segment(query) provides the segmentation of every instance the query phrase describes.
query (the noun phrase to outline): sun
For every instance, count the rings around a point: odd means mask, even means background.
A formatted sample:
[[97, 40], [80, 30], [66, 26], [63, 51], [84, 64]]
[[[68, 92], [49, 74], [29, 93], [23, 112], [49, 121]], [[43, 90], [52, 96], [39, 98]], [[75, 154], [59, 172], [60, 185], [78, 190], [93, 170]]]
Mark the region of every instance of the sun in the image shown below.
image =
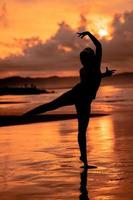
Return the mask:
[[100, 29], [98, 33], [100, 36], [101, 37], [109, 36], [107, 35], [109, 34], [108, 31], [106, 29]]

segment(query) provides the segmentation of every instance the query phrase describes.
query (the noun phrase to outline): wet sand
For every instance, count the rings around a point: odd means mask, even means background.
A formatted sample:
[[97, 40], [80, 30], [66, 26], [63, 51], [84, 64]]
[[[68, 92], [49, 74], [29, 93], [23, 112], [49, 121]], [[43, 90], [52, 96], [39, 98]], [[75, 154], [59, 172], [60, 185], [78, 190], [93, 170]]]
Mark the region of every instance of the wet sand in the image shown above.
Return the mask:
[[110, 115], [92, 118], [91, 118], [88, 131], [87, 130], [88, 152], [88, 157], [89, 163], [97, 166], [99, 168], [85, 171], [81, 168], [81, 163], [79, 160], [79, 151], [77, 141], [77, 123], [76, 119], [71, 119], [59, 121], [44, 122], [20, 125], [18, 126], [6, 126], [0, 128], [0, 200], [37, 200], [41, 199], [48, 200], [84, 200], [88, 199], [93, 200], [133, 200], [133, 194], [132, 188], [133, 182], [133, 152], [132, 148], [133, 146], [132, 123], [133, 119], [131, 111], [124, 111], [114, 112]]

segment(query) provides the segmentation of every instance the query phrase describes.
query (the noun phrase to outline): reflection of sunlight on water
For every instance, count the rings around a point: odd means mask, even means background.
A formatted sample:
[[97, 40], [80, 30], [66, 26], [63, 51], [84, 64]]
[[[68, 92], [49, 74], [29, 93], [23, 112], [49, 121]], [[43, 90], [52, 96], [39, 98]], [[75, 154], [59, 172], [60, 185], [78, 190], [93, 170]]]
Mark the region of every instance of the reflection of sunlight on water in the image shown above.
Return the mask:
[[[20, 126], [1, 128], [1, 138], [0, 145], [2, 141], [4, 142], [0, 149], [1, 156], [0, 165], [1, 163], [0, 170], [0, 176], [2, 175], [3, 178], [0, 178], [1, 185], [3, 182], [7, 184], [8, 182], [8, 188], [6, 186], [6, 189], [14, 186], [12, 185], [16, 185], [20, 183], [21, 185], [21, 178], [19, 181], [19, 176], [18, 179], [18, 183], [16, 177], [20, 175], [20, 174], [28, 177], [23, 181], [23, 185], [29, 183], [26, 181], [30, 179], [30, 174], [34, 176], [35, 172], [34, 169], [37, 166], [43, 169], [45, 165], [49, 164], [52, 160], [56, 160], [55, 155], [50, 152], [53, 151], [54, 152], [58, 151], [59, 141], [59, 136], [58, 131], [55, 126], [53, 121], [52, 125], [51, 123], [40, 124], [37, 127], [36, 124], [32, 125], [33, 124], [26, 126]], [[14, 181], [11, 180], [14, 179]], [[30, 167], [25, 167], [28, 166]]]
[[[120, 152], [116, 152], [115, 150], [116, 146], [116, 138], [115, 133], [116, 135], [113, 119], [112, 121], [112, 116], [108, 116], [104, 117], [98, 118], [90, 120], [90, 125], [88, 137], [88, 160], [93, 161], [95, 165], [99, 166], [98, 167], [98, 171], [90, 172], [90, 176], [89, 174], [90, 179], [89, 186], [90, 190], [96, 191], [98, 195], [97, 194], [96, 200], [101, 200], [99, 199], [106, 200], [113, 199], [115, 198], [111, 198], [111, 190], [113, 194], [113, 191], [117, 192], [118, 189], [121, 193], [123, 184], [122, 181], [126, 180], [125, 179], [125, 175], [124, 175], [122, 167], [118, 165], [117, 153], [119, 157], [120, 156]], [[99, 187], [97, 187], [97, 182], [99, 182]], [[101, 186], [104, 185], [104, 187]], [[122, 186], [119, 185], [121, 184]]]
[[[100, 88], [100, 91], [99, 91], [102, 96], [105, 95], [103, 96], [107, 96], [110, 95], [108, 96], [112, 95], [110, 96], [115, 96], [119, 93], [117, 92], [120, 92], [122, 89], [112, 85], [113, 86], [104, 86]], [[107, 95], [106, 95], [106, 94], [107, 94]]]
[[[58, 200], [79, 199], [79, 195], [87, 195], [83, 200], [88, 196], [92, 199], [99, 200], [107, 200], [122, 199], [117, 197], [117, 194], [120, 198], [124, 193], [128, 194], [129, 186], [131, 191], [132, 184], [128, 183], [132, 172], [131, 163], [124, 165], [125, 160], [122, 159], [125, 158], [131, 162], [131, 157], [127, 157], [127, 152], [129, 152], [129, 141], [126, 140], [128, 134], [123, 134], [122, 129], [123, 131], [124, 125], [120, 130], [121, 121], [116, 122], [119, 117], [114, 119], [113, 115], [105, 116], [106, 117], [91, 118], [88, 133], [88, 161], [92, 164], [98, 166], [98, 168], [81, 174], [84, 180], [80, 180], [79, 173], [80, 175], [81, 170], [80, 168], [81, 164], [79, 160], [79, 151], [77, 141], [77, 120], [71, 120], [33, 124], [7, 127], [2, 127], [0, 137], [0, 183], [1, 185], [0, 192], [6, 191], [5, 196], [9, 195], [10, 200], [10, 193], [14, 193], [13, 200], [17, 196], [21, 196], [24, 200], [29, 199], [51, 199]], [[130, 175], [126, 170], [127, 166], [131, 171]], [[88, 174], [88, 186], [86, 186], [87, 172]], [[78, 190], [83, 189], [82, 192]], [[88, 195], [87, 193], [86, 188], [88, 190]]]
[[105, 113], [111, 113], [114, 109], [115, 107], [113, 105], [105, 103], [98, 102], [94, 102], [92, 105], [92, 113], [93, 111], [97, 113], [102, 113], [100, 112]]
[[[115, 86], [102, 86], [99, 90], [96, 101], [94, 101], [93, 105], [93, 109], [97, 111], [105, 112], [109, 113], [117, 109], [118, 107], [118, 105], [117, 105], [119, 101], [123, 100], [123, 98], [124, 98], [122, 93], [123, 91], [123, 89]], [[117, 103], [117, 104], [115, 103], [116, 101]]]
[[[52, 169], [59, 169], [63, 166], [67, 167], [68, 163], [70, 164], [74, 158], [76, 161], [76, 155], [78, 150], [77, 143], [77, 138], [74, 131], [75, 129], [75, 122], [67, 120], [67, 123], [63, 121], [59, 122], [43, 123], [18, 126], [11, 127], [1, 128], [0, 147], [1, 158], [0, 163], [1, 164], [0, 169], [0, 176], [3, 175], [4, 177], [0, 179], [0, 183], [3, 184], [8, 183], [7, 189], [11, 188], [15, 185], [21, 184], [21, 178], [19, 179], [20, 174], [26, 177], [23, 181], [23, 185], [30, 185], [30, 176], [36, 176], [37, 170], [41, 177], [43, 176], [42, 172], [46, 170], [53, 170], [51, 177], [54, 172], [54, 176], [59, 176], [60, 172]], [[12, 170], [12, 175], [10, 172], [10, 167]], [[4, 141], [3, 147], [2, 145], [2, 141]], [[61, 178], [58, 179], [61, 181]]]
[[[95, 156], [101, 158], [102, 162], [104, 157], [104, 159], [112, 159], [113, 155], [114, 143], [114, 133], [112, 121], [112, 119], [109, 115], [109, 117], [105, 117], [97, 118], [94, 122], [93, 118], [92, 121], [90, 123], [89, 136], [88, 136], [89, 141], [89, 145], [91, 146], [90, 156], [95, 158]], [[94, 123], [95, 121], [95, 125]]]

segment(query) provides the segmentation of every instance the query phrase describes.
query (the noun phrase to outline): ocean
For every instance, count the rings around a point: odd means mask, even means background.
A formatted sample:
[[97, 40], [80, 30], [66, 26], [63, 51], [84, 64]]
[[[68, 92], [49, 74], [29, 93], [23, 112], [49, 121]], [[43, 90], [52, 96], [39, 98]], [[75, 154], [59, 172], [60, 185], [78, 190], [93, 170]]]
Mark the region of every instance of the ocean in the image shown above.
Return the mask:
[[[98, 92], [96, 100], [93, 101], [92, 110], [92, 112], [107, 112], [111, 113], [115, 110], [124, 109], [128, 107], [132, 106], [133, 102], [133, 84], [125, 84], [127, 85], [120, 84], [116, 85], [116, 83], [113, 87], [113, 85], [107, 85], [101, 86]], [[69, 88], [67, 89], [54, 89], [55, 93], [48, 94], [32, 95], [8, 95], [0, 96], [0, 115], [12, 115], [12, 114], [16, 115], [20, 115], [36, 106], [49, 102], [53, 100], [65, 92], [69, 90]], [[68, 106], [59, 109], [53, 112], [60, 113], [71, 113], [75, 112], [75, 108], [72, 106]]]

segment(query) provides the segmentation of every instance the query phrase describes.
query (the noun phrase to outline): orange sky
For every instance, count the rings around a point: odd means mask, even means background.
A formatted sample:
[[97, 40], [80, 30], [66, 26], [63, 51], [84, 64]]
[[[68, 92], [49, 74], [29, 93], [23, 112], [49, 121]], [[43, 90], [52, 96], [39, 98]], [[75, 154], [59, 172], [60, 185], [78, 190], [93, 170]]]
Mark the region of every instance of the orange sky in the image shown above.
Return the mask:
[[58, 24], [64, 21], [76, 32], [77, 27], [82, 26], [80, 19], [80, 15], [85, 16], [86, 20], [86, 28], [96, 34], [103, 29], [109, 34], [104, 38], [106, 39], [110, 38], [113, 30], [113, 26], [111, 24], [114, 18], [117, 13], [122, 13], [133, 10], [132, 0], [114, 0], [109, 2], [102, 0], [95, 0], [91, 1], [85, 0], [80, 1], [78, 0], [25, 0], [12, 0], [8, 1], [4, 0], [0, 0], [0, 29], [1, 27], [0, 36], [0, 57], [1, 59], [11, 55], [12, 54], [17, 54], [22, 53], [23, 48], [27, 45], [27, 39], [30, 39], [30, 44], [31, 46], [36, 44], [36, 40], [31, 41], [31, 38], [36, 38], [44, 42], [48, 39], [55, 35], [58, 29]]
[[[88, 0], [82, 0], [80, 4], [80, 0], [70, 0], [72, 1], [64, 0], [48, 0], [50, 1], [44, 0], [11, 0], [6, 2], [5, 0], [1, 1], [1, 12], [6, 13], [3, 16], [3, 23], [2, 20], [2, 16], [0, 22], [1, 22], [0, 43], [0, 56], [6, 55], [10, 52], [14, 52], [19, 45], [16, 43], [16, 48], [13, 39], [16, 38], [18, 39], [21, 38], [39, 37], [44, 40], [49, 38], [53, 34], [57, 31], [58, 25], [62, 20], [67, 22], [70, 26], [76, 29], [78, 25], [80, 19], [79, 18], [80, 14], [85, 14], [87, 18], [90, 22], [90, 25], [88, 22], [88, 28], [93, 28], [94, 31], [98, 32], [100, 28], [106, 27], [110, 32], [110, 27], [109, 25], [115, 13], [120, 13], [125, 10], [131, 10], [131, 1], [120, 0], [110, 1], [110, 3], [100, 0], [94, 0], [90, 2], [90, 4]], [[14, 44], [12, 48], [12, 43]]]

